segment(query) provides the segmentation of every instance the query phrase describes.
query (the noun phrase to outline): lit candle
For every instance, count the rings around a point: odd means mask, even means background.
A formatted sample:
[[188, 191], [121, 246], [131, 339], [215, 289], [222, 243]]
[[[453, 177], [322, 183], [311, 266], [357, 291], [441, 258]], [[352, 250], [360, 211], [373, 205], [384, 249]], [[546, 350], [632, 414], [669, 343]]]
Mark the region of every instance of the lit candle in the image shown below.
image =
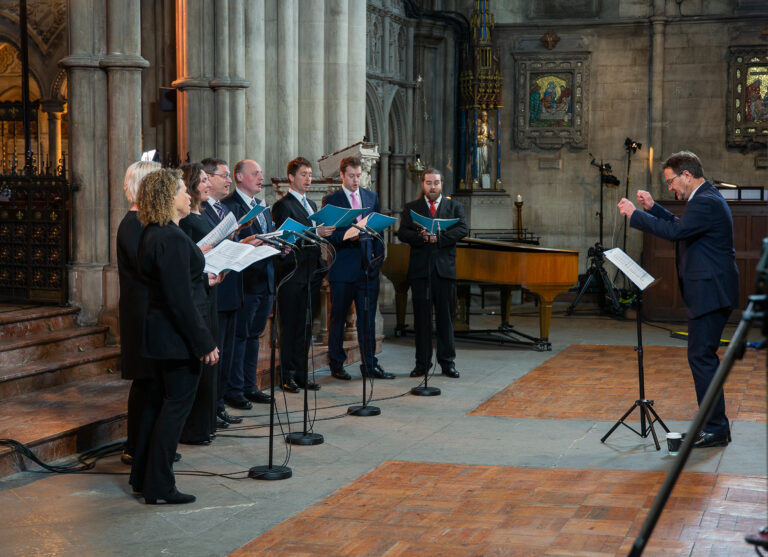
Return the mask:
[[522, 203], [523, 200], [522, 195], [518, 194], [516, 198], [516, 200], [518, 203]]

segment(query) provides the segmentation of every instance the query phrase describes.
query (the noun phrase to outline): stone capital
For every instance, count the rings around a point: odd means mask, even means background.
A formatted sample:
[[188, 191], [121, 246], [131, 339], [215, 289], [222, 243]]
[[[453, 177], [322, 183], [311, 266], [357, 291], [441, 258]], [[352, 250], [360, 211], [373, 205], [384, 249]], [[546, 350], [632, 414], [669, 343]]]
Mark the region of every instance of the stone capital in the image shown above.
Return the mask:
[[150, 62], [138, 55], [134, 55], [118, 53], [111, 53], [100, 60], [99, 65], [102, 68], [111, 69], [113, 68], [127, 70], [139, 70], [150, 66]]
[[66, 104], [64, 101], [52, 99], [53, 100], [45, 100], [41, 101], [41, 107], [44, 112], [48, 113], [49, 118], [54, 116], [58, 118], [65, 108]]
[[181, 90], [193, 88], [197, 88], [208, 89], [210, 80], [203, 78], [198, 78], [185, 76], [178, 79], [172, 82], [171, 85], [175, 88]]
[[67, 69], [100, 69], [99, 65], [102, 58], [101, 56], [91, 55], [72, 55], [62, 59], [58, 63], [59, 66]]

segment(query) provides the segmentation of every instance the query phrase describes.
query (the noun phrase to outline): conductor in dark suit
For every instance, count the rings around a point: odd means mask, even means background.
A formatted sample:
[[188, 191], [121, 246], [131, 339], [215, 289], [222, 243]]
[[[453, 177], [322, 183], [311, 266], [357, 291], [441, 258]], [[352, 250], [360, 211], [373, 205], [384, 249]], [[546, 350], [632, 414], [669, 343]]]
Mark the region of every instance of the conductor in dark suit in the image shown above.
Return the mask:
[[[320, 386], [308, 379], [307, 366], [308, 351], [311, 338], [311, 317], [308, 313], [309, 309], [308, 300], [313, 280], [320, 266], [320, 248], [315, 244], [298, 240], [298, 248], [281, 259], [278, 265], [278, 282], [291, 275], [279, 289], [277, 295], [279, 329], [280, 359], [282, 386], [284, 391], [297, 393], [300, 388], [319, 390]], [[272, 206], [272, 215], [275, 225], [279, 228], [286, 219], [290, 218], [304, 225], [313, 226], [309, 217], [317, 211], [317, 205], [306, 196], [312, 181], [312, 165], [306, 158], [298, 157], [287, 164], [287, 174], [290, 186], [287, 193]], [[328, 237], [336, 228], [319, 226], [316, 232], [323, 237]]]
[[[274, 286], [274, 270], [273, 257], [254, 264], [243, 270], [242, 275], [244, 298], [242, 307], [237, 311], [233, 360], [224, 399], [227, 404], [237, 409], [248, 409], [252, 407], [251, 402], [262, 403], [271, 403], [271, 397], [259, 390], [257, 382], [259, 351], [259, 338], [264, 331], [273, 306]], [[260, 165], [255, 161], [246, 159], [237, 163], [233, 170], [236, 184], [236, 188], [229, 196], [222, 199], [222, 203], [234, 214], [238, 221], [257, 205], [265, 205], [264, 201], [256, 197], [262, 190], [263, 174]], [[240, 231], [238, 240], [254, 235], [274, 231], [270, 210], [267, 208], [257, 216], [251, 225]]]
[[[713, 378], [719, 363], [717, 352], [724, 327], [732, 310], [738, 304], [739, 276], [735, 261], [732, 214], [725, 200], [717, 189], [704, 177], [701, 162], [695, 154], [684, 151], [672, 155], [663, 164], [664, 178], [669, 190], [686, 203], [682, 216], [678, 218], [655, 202], [647, 191], [638, 191], [637, 201], [646, 211], [637, 211], [629, 200], [623, 198], [619, 204], [621, 214], [630, 218], [630, 226], [675, 242], [678, 280], [688, 317], [688, 359], [695, 384], [697, 399], [700, 404]], [[730, 442], [730, 427], [725, 411], [724, 395], [721, 390], [712, 414], [693, 444], [697, 448], [724, 446]]]
[[[455, 378], [460, 376], [455, 366], [455, 343], [453, 327], [453, 318], [456, 302], [456, 243], [466, 235], [468, 231], [462, 204], [442, 195], [442, 178], [439, 170], [431, 168], [426, 170], [422, 176], [422, 197], [405, 205], [398, 235], [400, 240], [410, 245], [410, 254], [408, 276], [411, 285], [416, 343], [416, 365], [410, 376], [416, 377], [425, 375], [432, 364], [432, 308], [434, 307], [437, 336], [437, 360], [445, 376]], [[453, 226], [436, 234], [430, 234], [412, 221], [411, 210], [426, 217], [434, 219], [447, 219], [458, 218], [459, 222]]]
[[[366, 234], [358, 234], [354, 239], [344, 240], [344, 236], [350, 227], [337, 228], [329, 238], [336, 251], [336, 258], [329, 272], [329, 279], [331, 303], [328, 346], [331, 373], [334, 377], [344, 380], [352, 379], [343, 367], [346, 357], [343, 342], [346, 317], [352, 302], [355, 302], [358, 341], [364, 360], [361, 370], [362, 376], [384, 379], [395, 379], [394, 375], [386, 372], [379, 365], [375, 353], [375, 318], [379, 288], [379, 272], [383, 259], [384, 247], [381, 241]], [[346, 208], [367, 209], [361, 217], [372, 212], [380, 212], [379, 200], [376, 193], [359, 187], [363, 169], [358, 157], [345, 157], [340, 163], [341, 188], [324, 199], [325, 204]], [[369, 310], [365, 311], [366, 292]]]
[[205, 262], [202, 252], [178, 226], [180, 219], [188, 215], [190, 210], [190, 198], [177, 171], [163, 169], [152, 173], [142, 181], [137, 200], [139, 221], [145, 226], [138, 249], [138, 263], [141, 277], [147, 286], [148, 302], [142, 335], [141, 355], [151, 361], [155, 378], [151, 401], [142, 415], [130, 479], [133, 489], [143, 493], [146, 504], [155, 504], [160, 500], [177, 504], [194, 502], [195, 496], [177, 491], [172, 464], [183, 426], [194, 400], [200, 375], [201, 363], [215, 366], [219, 356], [215, 341], [206, 324], [208, 305], [205, 288], [208, 277], [203, 271]]

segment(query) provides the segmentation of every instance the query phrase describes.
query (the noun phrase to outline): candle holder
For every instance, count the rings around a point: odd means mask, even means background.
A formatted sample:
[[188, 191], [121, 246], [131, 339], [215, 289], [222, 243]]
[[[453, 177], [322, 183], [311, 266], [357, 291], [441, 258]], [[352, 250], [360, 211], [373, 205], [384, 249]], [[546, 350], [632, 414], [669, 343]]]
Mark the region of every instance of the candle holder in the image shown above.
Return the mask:
[[517, 236], [520, 240], [523, 236], [523, 232], [521, 211], [523, 204], [522, 196], [518, 195], [516, 200], [514, 204], [517, 210]]

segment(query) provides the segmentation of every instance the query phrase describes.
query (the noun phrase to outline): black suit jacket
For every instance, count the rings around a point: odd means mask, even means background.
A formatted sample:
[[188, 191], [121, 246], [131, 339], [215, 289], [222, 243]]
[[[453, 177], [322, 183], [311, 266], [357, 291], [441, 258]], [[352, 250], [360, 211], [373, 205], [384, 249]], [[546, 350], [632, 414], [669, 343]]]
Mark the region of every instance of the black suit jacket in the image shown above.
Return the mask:
[[[277, 267], [280, 280], [294, 269], [293, 257], [295, 253], [297, 267], [296, 272], [290, 281], [300, 283], [309, 283], [316, 279], [314, 275], [319, 266], [320, 248], [314, 244], [303, 245], [303, 241], [299, 240], [300, 249], [291, 251], [292, 253], [280, 259]], [[272, 215], [276, 227], [279, 228], [286, 219], [290, 218], [302, 224], [309, 226], [314, 226], [301, 202], [290, 193], [286, 194], [272, 206]], [[315, 213], [318, 207], [313, 201], [306, 198]]]
[[459, 218], [459, 222], [447, 230], [439, 232], [437, 244], [427, 244], [423, 241], [420, 230], [414, 223], [410, 214], [411, 210], [432, 219], [428, 204], [423, 197], [406, 204], [402, 213], [401, 226], [398, 232], [399, 239], [411, 246], [409, 264], [408, 279], [427, 278], [433, 268], [441, 278], [456, 279], [456, 243], [467, 235], [468, 229], [465, 218], [463, 206], [458, 202], [443, 196], [434, 218], [446, 219]]
[[205, 260], [199, 247], [173, 222], [163, 226], [151, 224], [144, 229], [138, 249], [138, 262], [141, 276], [148, 287], [148, 303], [142, 336], [142, 356], [154, 359], [197, 359], [217, 348], [216, 344], [206, 324], [208, 302], [205, 291], [207, 277], [203, 272]]
[[[250, 293], [268, 292], [273, 294], [274, 288], [274, 258], [271, 257], [251, 265], [241, 272], [244, 291]], [[258, 218], [254, 219], [251, 225], [243, 229], [238, 235], [237, 240], [245, 238], [254, 234], [260, 234], [274, 231], [271, 212], [269, 208], [262, 212], [266, 222], [266, 230], [262, 230]], [[233, 191], [230, 195], [220, 201], [234, 214], [238, 221], [251, 209], [237, 192]], [[261, 201], [256, 199], [257, 204]]]
[[686, 205], [681, 217], [677, 217], [656, 202], [648, 213], [637, 209], [630, 220], [630, 226], [676, 242], [676, 261], [679, 284], [689, 319], [723, 308], [733, 308], [738, 305], [739, 285], [739, 276], [735, 261], [732, 215], [727, 203], [718, 190], [710, 182], [705, 181]]

